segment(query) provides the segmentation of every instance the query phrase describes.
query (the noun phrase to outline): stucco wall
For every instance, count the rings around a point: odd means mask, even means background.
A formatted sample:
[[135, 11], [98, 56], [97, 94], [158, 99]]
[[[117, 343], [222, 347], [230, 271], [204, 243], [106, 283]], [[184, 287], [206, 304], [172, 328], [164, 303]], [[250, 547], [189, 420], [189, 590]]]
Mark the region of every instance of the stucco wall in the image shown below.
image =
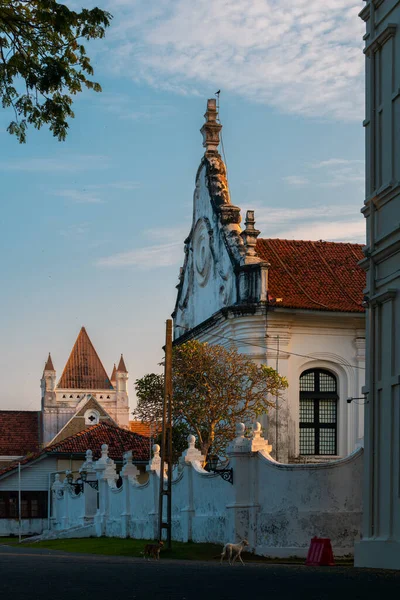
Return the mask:
[[[233, 486], [216, 474], [202, 470], [200, 453], [192, 448], [174, 475], [172, 489], [172, 535], [174, 540], [223, 543], [229, 540], [248, 538], [251, 550], [261, 555], [280, 556], [305, 556], [313, 535], [330, 538], [336, 555], [352, 554], [354, 543], [359, 537], [362, 507], [361, 484], [363, 453], [362, 448], [346, 458], [329, 464], [313, 465], [285, 465], [276, 463], [267, 452], [267, 444], [256, 431], [250, 439], [238, 434], [229, 449], [230, 465], [233, 470]], [[92, 520], [85, 513], [85, 496], [88, 491], [86, 484], [85, 494], [71, 501], [65, 483], [56, 482], [53, 495], [53, 530], [60, 531], [76, 525], [81, 513], [81, 523], [94, 522], [97, 535], [155, 539], [157, 535], [159, 474], [159, 459], [157, 455], [150, 464], [149, 480], [144, 484], [138, 484], [133, 465], [127, 464], [122, 471], [123, 487], [117, 490], [115, 486], [115, 466], [110, 461], [94, 467], [99, 483], [99, 509]]]

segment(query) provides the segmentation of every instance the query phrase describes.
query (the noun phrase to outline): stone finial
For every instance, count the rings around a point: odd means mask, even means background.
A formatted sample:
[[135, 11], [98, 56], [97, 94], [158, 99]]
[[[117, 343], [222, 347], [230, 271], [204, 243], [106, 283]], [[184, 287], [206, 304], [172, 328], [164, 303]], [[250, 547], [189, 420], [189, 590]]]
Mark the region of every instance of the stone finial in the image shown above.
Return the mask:
[[62, 490], [64, 486], [63, 484], [60, 480], [60, 476], [57, 472], [57, 474], [55, 474], [55, 479], [53, 484], [52, 487], [53, 494], [57, 495], [57, 496], [61, 497], [62, 492], [60, 491]]
[[257, 422], [253, 424], [253, 429], [251, 443], [251, 451], [255, 452], [259, 451], [263, 451], [269, 454], [272, 450], [272, 445], [268, 444], [268, 440], [265, 440], [262, 435], [262, 431], [261, 424]]
[[153, 454], [153, 458], [151, 459], [147, 468], [148, 471], [155, 471], [159, 472], [160, 471], [161, 463], [160, 451], [160, 447], [158, 444], [154, 444], [152, 447]]
[[86, 452], [85, 461], [79, 470], [79, 472], [86, 471], [94, 471], [93, 454], [92, 450], [88, 449]]
[[193, 462], [198, 462], [204, 464], [205, 458], [201, 453], [195, 446], [196, 439], [194, 435], [191, 434], [187, 436], [188, 447], [182, 454], [179, 460], [180, 465], [189, 464]]
[[133, 455], [131, 450], [123, 454], [123, 467], [121, 471], [121, 477], [128, 477], [131, 482], [136, 483], [139, 472], [138, 468], [132, 463], [132, 459]]
[[237, 423], [236, 428], [236, 436], [239, 437], [243, 438], [244, 436], [245, 431], [246, 427], [244, 423]]
[[251, 452], [250, 445], [250, 440], [245, 437], [245, 433], [246, 427], [244, 423], [237, 423], [236, 428], [236, 436], [234, 440], [228, 445], [227, 450], [228, 455], [237, 453], [246, 452]]
[[261, 262], [260, 261], [259, 257], [257, 257], [255, 249], [258, 235], [259, 237], [260, 231], [255, 229], [255, 225], [254, 210], [248, 210], [246, 213], [245, 225], [245, 229], [241, 232], [241, 236], [243, 240], [246, 252], [245, 259], [245, 263], [249, 264], [257, 262]]
[[107, 461], [108, 457], [108, 445], [106, 444], [102, 444], [101, 449], [101, 459], [99, 460], [106, 461]]
[[206, 155], [211, 154], [218, 154], [218, 147], [220, 140], [219, 136], [222, 125], [217, 122], [218, 115], [216, 99], [208, 99], [207, 104], [207, 110], [204, 116], [206, 121], [200, 130], [203, 136], [203, 145], [206, 149]]

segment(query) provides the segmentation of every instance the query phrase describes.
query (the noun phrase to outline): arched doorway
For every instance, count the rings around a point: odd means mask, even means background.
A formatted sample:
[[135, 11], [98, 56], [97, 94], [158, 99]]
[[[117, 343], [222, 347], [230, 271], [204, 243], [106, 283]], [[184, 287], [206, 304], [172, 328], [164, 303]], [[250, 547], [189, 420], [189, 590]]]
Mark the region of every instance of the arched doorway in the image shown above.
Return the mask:
[[299, 446], [300, 455], [337, 455], [337, 408], [338, 400], [336, 376], [324, 369], [310, 369], [302, 373], [300, 377], [300, 415], [299, 422], [300, 432], [299, 437], [300, 441]]

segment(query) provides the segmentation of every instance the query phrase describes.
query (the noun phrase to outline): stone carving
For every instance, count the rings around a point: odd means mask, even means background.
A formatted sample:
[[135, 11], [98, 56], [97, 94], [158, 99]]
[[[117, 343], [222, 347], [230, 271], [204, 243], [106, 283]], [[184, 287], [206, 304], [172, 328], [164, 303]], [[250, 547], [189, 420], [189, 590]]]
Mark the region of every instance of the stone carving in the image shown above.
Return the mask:
[[190, 434], [187, 438], [188, 443], [188, 447], [182, 454], [179, 460], [180, 465], [189, 464], [193, 462], [198, 462], [203, 464], [206, 458], [201, 454], [200, 450], [196, 449], [195, 445], [196, 439], [194, 435]]
[[261, 232], [255, 228], [254, 210], [249, 210], [246, 213], [245, 228], [246, 229], [242, 231], [241, 236], [244, 242], [246, 254], [243, 261], [247, 264], [252, 263], [256, 263], [260, 262], [260, 258], [256, 254], [255, 250], [257, 238]]
[[150, 461], [148, 466], [147, 467], [147, 471], [155, 471], [159, 473], [160, 472], [161, 464], [160, 451], [160, 447], [157, 443], [152, 446], [153, 453], [153, 457]]
[[263, 439], [261, 425], [258, 421], [253, 426], [253, 430], [251, 442], [251, 451], [255, 452], [259, 451], [263, 451], [269, 453], [272, 451], [272, 445], [268, 444], [268, 440]]
[[208, 229], [206, 221], [200, 218], [196, 225], [194, 232], [193, 249], [196, 277], [200, 286], [204, 287], [207, 283], [211, 267], [211, 260], [212, 229]]
[[136, 483], [139, 472], [138, 468], [132, 463], [132, 451], [129, 451], [123, 454], [123, 461], [124, 465], [121, 471], [121, 477], [128, 477], [129, 480]]

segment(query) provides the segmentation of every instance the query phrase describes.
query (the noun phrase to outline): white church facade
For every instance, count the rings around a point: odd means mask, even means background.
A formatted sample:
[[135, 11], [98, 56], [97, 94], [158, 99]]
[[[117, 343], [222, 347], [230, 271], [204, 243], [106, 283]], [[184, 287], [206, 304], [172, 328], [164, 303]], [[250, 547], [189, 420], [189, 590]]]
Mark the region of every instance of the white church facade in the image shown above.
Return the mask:
[[174, 343], [180, 343], [193, 337], [206, 342], [227, 345], [235, 344], [239, 351], [248, 354], [256, 361], [276, 368], [289, 382], [289, 389], [260, 421], [272, 446], [272, 455], [280, 462], [319, 462], [346, 456], [362, 444], [364, 428], [362, 390], [365, 379], [365, 311], [363, 304], [365, 273], [357, 264], [363, 258], [362, 247], [358, 244], [272, 239], [260, 239], [255, 224], [254, 211], [247, 210], [244, 229], [240, 228], [241, 209], [231, 204], [225, 165], [218, 151], [220, 125], [215, 100], [209, 100], [202, 130], [205, 152], [196, 176], [192, 227], [185, 244], [184, 266], [181, 270], [174, 314]]
[[[82, 327], [58, 383], [56, 383], [56, 374], [50, 354], [46, 363], [41, 381], [42, 398], [41, 402], [42, 414], [43, 446], [51, 443], [75, 415], [82, 413], [82, 427], [98, 424], [103, 411], [120, 427], [129, 428], [129, 402], [127, 386], [128, 374], [122, 354], [117, 368], [115, 364], [111, 376], [108, 376], [84, 327]], [[76, 432], [76, 426], [73, 431], [64, 432], [69, 435]]]

